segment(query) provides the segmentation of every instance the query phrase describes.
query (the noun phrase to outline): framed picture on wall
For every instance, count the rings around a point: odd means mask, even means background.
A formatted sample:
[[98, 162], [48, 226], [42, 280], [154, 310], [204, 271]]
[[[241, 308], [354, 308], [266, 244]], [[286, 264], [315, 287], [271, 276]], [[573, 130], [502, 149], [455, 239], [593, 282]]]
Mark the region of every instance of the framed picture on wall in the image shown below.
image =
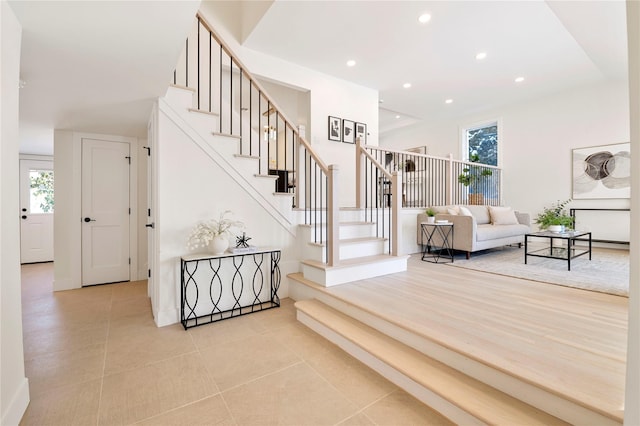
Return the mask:
[[631, 180], [630, 172], [631, 166], [630, 143], [621, 143], [617, 144], [605, 145], [572, 149], [572, 199], [630, 198]]
[[337, 117], [329, 116], [328, 119], [328, 139], [331, 140], [340, 142], [342, 134], [342, 129], [341, 125], [342, 123], [341, 119]]
[[367, 125], [363, 123], [356, 123], [355, 126], [355, 135], [356, 141], [359, 137], [363, 143], [366, 143], [367, 129]]
[[343, 120], [342, 124], [342, 128], [343, 132], [342, 141], [346, 143], [355, 143], [355, 124], [353, 121], [347, 120]]

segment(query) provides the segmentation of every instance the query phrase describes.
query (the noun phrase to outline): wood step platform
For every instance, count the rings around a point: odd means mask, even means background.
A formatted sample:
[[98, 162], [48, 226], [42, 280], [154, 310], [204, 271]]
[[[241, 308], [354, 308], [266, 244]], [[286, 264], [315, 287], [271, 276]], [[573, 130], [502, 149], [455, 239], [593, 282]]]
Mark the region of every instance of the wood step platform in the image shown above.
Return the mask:
[[312, 299], [296, 302], [299, 320], [361, 361], [380, 372], [388, 379], [403, 388], [412, 387], [419, 390], [412, 393], [426, 404], [433, 407], [458, 424], [547, 425], [566, 424], [566, 423], [439, 362], [316, 300]]
[[288, 275], [290, 297], [296, 301], [315, 299], [399, 342], [521, 401], [571, 424], [618, 425], [623, 422], [628, 298], [555, 285], [420, 261], [417, 253], [408, 260], [407, 271], [353, 282], [333, 287], [325, 287], [299, 273]]

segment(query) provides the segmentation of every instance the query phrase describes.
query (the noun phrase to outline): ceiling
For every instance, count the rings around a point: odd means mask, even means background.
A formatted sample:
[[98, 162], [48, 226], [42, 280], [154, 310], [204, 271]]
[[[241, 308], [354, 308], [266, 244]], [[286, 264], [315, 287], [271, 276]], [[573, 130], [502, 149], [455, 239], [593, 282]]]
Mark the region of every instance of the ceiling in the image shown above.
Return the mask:
[[[291, 1], [275, 1], [244, 42], [244, 46], [347, 80], [379, 90], [380, 106], [380, 133], [419, 121], [438, 120], [466, 115], [610, 79], [627, 79], [626, 15], [624, 1]], [[425, 24], [418, 23], [418, 16], [428, 12], [432, 19]], [[486, 52], [486, 60], [475, 59], [478, 52]], [[346, 67], [347, 60], [356, 60], [356, 67]], [[520, 84], [513, 81], [518, 77], [526, 78]], [[412, 88], [404, 89], [403, 83], [410, 83]]]
[[[626, 80], [627, 64], [625, 5], [624, 1], [317, 1], [232, 2], [242, 14], [244, 46], [380, 91], [380, 133], [420, 121], [439, 120], [463, 116], [586, 85], [612, 80]], [[79, 131], [120, 134], [144, 137], [153, 99], [163, 95], [199, 3], [195, 1], [13, 1], [8, 2], [23, 26], [21, 77], [27, 84], [20, 92], [21, 152], [52, 154], [52, 128]], [[420, 25], [417, 17], [426, 11], [432, 15], [430, 22]], [[479, 61], [474, 56], [486, 51], [486, 59]], [[345, 65], [350, 58], [358, 62], [353, 68]], [[520, 83], [513, 82], [519, 75], [526, 79]], [[402, 88], [403, 83], [411, 83], [411, 89]]]
[[26, 85], [20, 90], [20, 152], [25, 153], [49, 155], [53, 154], [53, 129], [72, 129], [77, 131], [145, 137], [153, 100], [165, 93], [178, 57], [183, 47], [185, 36], [192, 27], [199, 2], [195, 1], [14, 1], [8, 2], [22, 26], [22, 39], [20, 77]]

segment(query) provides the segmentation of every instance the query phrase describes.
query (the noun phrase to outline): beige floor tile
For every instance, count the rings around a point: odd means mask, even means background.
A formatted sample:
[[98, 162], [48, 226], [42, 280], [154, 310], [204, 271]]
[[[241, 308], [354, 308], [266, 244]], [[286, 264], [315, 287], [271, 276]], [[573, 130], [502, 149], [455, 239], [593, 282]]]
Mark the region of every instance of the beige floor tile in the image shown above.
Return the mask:
[[29, 359], [38, 355], [48, 354], [59, 351], [78, 351], [89, 346], [106, 343], [108, 328], [108, 322], [98, 324], [91, 324], [84, 328], [56, 328], [48, 330], [23, 331], [23, 338], [25, 358]]
[[133, 297], [140, 296], [148, 297], [148, 285], [146, 280], [141, 281], [134, 281], [127, 283], [122, 283], [113, 285], [113, 300], [129, 299]]
[[217, 426], [236, 425], [221, 395], [213, 396], [146, 420], [135, 424], [139, 426]]
[[25, 359], [25, 371], [30, 384], [30, 393], [35, 396], [56, 387], [90, 381], [102, 377], [105, 353], [105, 344], [97, 344], [77, 350], [65, 350], [42, 355], [37, 355], [30, 359]]
[[264, 332], [270, 332], [296, 321], [296, 310], [294, 306], [294, 302], [290, 298], [281, 299], [280, 307], [270, 309], [257, 313], [248, 316], [262, 327]]
[[379, 425], [404, 425], [408, 426], [415, 425], [453, 425], [453, 423], [438, 413], [402, 390], [397, 390], [391, 394], [362, 411], [369, 418]]
[[296, 321], [277, 329], [269, 334], [281, 344], [289, 349], [304, 359], [317, 353], [327, 351], [327, 346], [331, 344], [325, 339], [316, 333], [312, 331], [307, 327]]
[[118, 299], [114, 298], [111, 306], [110, 317], [111, 320], [120, 319], [128, 319], [134, 316], [141, 314], [147, 315], [148, 317], [152, 318], [151, 307], [151, 300], [145, 295], [136, 295], [128, 298], [122, 298]]
[[170, 326], [159, 328], [154, 325], [142, 328], [136, 332], [130, 328], [128, 333], [110, 333], [107, 343], [107, 350], [104, 375], [108, 375], [137, 368], [183, 354], [192, 352], [196, 350], [191, 338], [180, 325], [175, 324]]
[[200, 351], [209, 373], [221, 390], [226, 390], [262, 376], [285, 368], [301, 361], [299, 357], [281, 345], [276, 341], [263, 335], [256, 335], [242, 340], [238, 340], [222, 345], [208, 347]]
[[358, 413], [353, 416], [339, 423], [338, 426], [376, 426], [376, 424], [363, 413]]
[[356, 413], [356, 407], [347, 400], [306, 364], [300, 363], [286, 369], [232, 389], [222, 394], [236, 422], [241, 425], [332, 425], [350, 417]]
[[55, 388], [36, 396], [32, 395], [30, 403], [20, 424], [22, 426], [63, 426], [76, 425], [80, 426], [95, 425], [97, 421], [101, 379]]
[[196, 401], [200, 400], [218, 393], [218, 389], [209, 376], [199, 354], [191, 353], [140, 368], [112, 375], [104, 378], [98, 425], [106, 425], [129, 424], [155, 416]]
[[305, 358], [307, 363], [359, 408], [362, 408], [389, 394], [399, 388], [383, 377], [333, 344], [327, 343], [327, 350], [314, 353]]
[[251, 319], [251, 315], [259, 315], [257, 314], [251, 314], [220, 321], [188, 329], [188, 332], [192, 337], [197, 347], [201, 349], [214, 345], [218, 346], [222, 342], [227, 343], [255, 336], [265, 331], [263, 326]]

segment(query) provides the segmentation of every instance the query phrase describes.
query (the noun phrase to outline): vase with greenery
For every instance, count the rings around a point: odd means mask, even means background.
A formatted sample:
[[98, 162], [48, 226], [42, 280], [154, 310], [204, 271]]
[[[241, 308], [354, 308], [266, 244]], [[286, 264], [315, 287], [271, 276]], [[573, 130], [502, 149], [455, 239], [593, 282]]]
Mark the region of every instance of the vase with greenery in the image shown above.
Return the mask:
[[572, 229], [574, 222], [573, 217], [568, 214], [565, 207], [571, 202], [571, 199], [562, 201], [558, 201], [549, 207], [545, 207], [542, 212], [538, 214], [534, 221], [541, 230], [552, 230], [556, 232], [562, 232], [566, 229]]
[[[479, 190], [481, 184], [485, 181], [487, 177], [492, 175], [492, 170], [485, 167], [472, 165], [468, 165], [467, 167], [463, 168], [463, 172], [458, 177], [458, 182], [464, 186], [469, 188], [469, 204], [482, 204], [483, 200], [478, 199], [482, 194]], [[474, 151], [470, 155], [469, 162], [474, 163], [478, 163], [480, 160], [478, 153]], [[472, 197], [473, 194], [478, 196]]]
[[203, 247], [209, 247], [214, 254], [221, 254], [229, 247], [229, 239], [232, 235], [231, 230], [235, 228], [240, 229], [244, 228], [244, 224], [240, 221], [234, 220], [226, 216], [232, 215], [231, 211], [227, 210], [220, 214], [219, 219], [214, 219], [207, 221], [203, 221], [197, 224], [193, 229], [189, 237], [187, 245], [189, 249], [195, 249]]
[[435, 222], [435, 218], [436, 212], [433, 208], [430, 207], [426, 209], [425, 213], [427, 216], [427, 223], [433, 223]]

